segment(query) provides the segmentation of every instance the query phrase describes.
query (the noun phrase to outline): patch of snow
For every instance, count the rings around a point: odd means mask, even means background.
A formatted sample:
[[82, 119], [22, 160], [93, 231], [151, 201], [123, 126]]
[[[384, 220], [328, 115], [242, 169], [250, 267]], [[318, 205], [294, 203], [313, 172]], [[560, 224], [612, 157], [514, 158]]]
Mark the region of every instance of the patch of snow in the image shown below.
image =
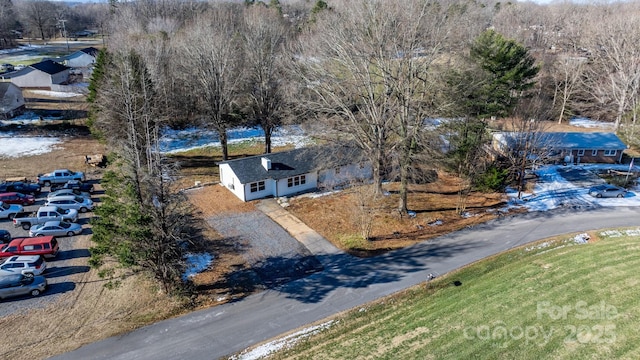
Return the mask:
[[415, 211], [408, 211], [407, 214], [410, 218], [415, 218], [417, 215]]
[[569, 121], [570, 125], [578, 127], [587, 128], [613, 129], [613, 123], [593, 120], [586, 118], [574, 118]]
[[640, 229], [628, 229], [624, 231], [627, 236], [640, 236]]
[[57, 120], [61, 120], [62, 118], [61, 116], [57, 117], [53, 116], [43, 116], [41, 119], [40, 116], [33, 112], [27, 111], [22, 114], [7, 120], [0, 120], [0, 124], [7, 125], [11, 125], [20, 124], [18, 125], [28, 124], [33, 122], [44, 121]]
[[48, 96], [52, 97], [63, 98], [67, 98], [79, 96], [82, 96], [82, 94], [66, 92], [53, 91], [45, 90], [31, 90], [31, 92], [35, 94]]
[[240, 355], [229, 357], [233, 360], [255, 360], [263, 358], [280, 350], [285, 348], [289, 348], [294, 345], [300, 340], [316, 334], [325, 329], [329, 328], [333, 322], [332, 320], [325, 323], [307, 328], [286, 336], [280, 339], [275, 340], [257, 347], [249, 351], [246, 350], [239, 354]]
[[185, 259], [187, 266], [185, 272], [182, 276], [183, 281], [184, 281], [202, 271], [207, 269], [210, 265], [213, 259], [212, 255], [208, 253], [200, 253], [198, 254], [190, 253], [185, 255]]
[[582, 233], [575, 236], [574, 235], [573, 241], [577, 244], [586, 244], [590, 240], [590, 236], [586, 233]]
[[443, 221], [438, 219], [439, 220], [436, 220], [427, 224], [429, 226], [438, 226], [443, 225]]
[[342, 190], [332, 190], [334, 191], [329, 191], [314, 193], [304, 194], [308, 197], [313, 199], [329, 195], [335, 194], [340, 192]]
[[600, 235], [613, 238], [620, 237], [623, 235], [620, 231], [616, 230], [608, 230], [600, 233]]
[[[517, 199], [517, 191], [511, 188], [506, 189], [506, 194], [509, 200], [505, 209], [523, 207], [530, 211], [545, 211], [561, 207], [606, 207], [629, 206], [640, 206], [639, 185], [631, 189], [624, 198], [595, 198], [589, 195], [587, 186], [577, 186], [560, 175], [558, 171], [560, 165], [550, 165], [539, 168], [536, 172], [538, 177], [532, 193], [522, 193], [521, 199]], [[629, 165], [621, 164], [584, 164], [582, 165], [572, 165], [562, 167], [601, 172], [610, 169], [621, 171], [629, 171]], [[639, 171], [635, 165], [632, 170]]]
[[[160, 148], [163, 153], [176, 153], [208, 147], [220, 147], [220, 142], [217, 132], [199, 127], [193, 127], [181, 130], [165, 129], [162, 137], [160, 141]], [[283, 126], [274, 131], [271, 138], [272, 142], [272, 146], [283, 146], [292, 144], [296, 148], [300, 148], [309, 144], [311, 140], [303, 131], [299, 126]], [[240, 127], [228, 130], [227, 135], [229, 144], [238, 143], [249, 141], [264, 141], [264, 131], [260, 128], [252, 128]]]
[[54, 137], [45, 137], [41, 136], [33, 137], [23, 137], [13, 136], [10, 134], [3, 134], [0, 138], [0, 156], [3, 157], [15, 158], [25, 156], [39, 155], [50, 152], [55, 149], [57, 144], [61, 143], [61, 139]]

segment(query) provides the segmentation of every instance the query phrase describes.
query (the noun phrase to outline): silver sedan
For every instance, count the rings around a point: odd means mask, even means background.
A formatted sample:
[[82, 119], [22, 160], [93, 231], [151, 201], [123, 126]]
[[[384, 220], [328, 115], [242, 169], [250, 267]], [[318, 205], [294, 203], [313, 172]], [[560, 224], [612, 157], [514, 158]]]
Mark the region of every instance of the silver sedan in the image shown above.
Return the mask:
[[601, 198], [615, 198], [613, 197], [622, 198], [626, 196], [627, 190], [623, 188], [616, 186], [608, 184], [599, 185], [589, 188], [589, 194], [594, 197]]
[[83, 230], [80, 224], [75, 223], [71, 223], [63, 221], [48, 221], [47, 223], [32, 226], [29, 232], [30, 237], [51, 235], [52, 236], [72, 236], [80, 234]]

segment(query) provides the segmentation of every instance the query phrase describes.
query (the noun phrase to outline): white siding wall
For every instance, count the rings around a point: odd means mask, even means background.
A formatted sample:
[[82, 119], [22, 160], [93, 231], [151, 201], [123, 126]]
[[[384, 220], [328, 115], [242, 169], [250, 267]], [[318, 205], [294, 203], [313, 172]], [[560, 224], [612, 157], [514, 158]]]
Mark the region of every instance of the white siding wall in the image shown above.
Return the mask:
[[22, 93], [21, 89], [16, 86], [9, 86], [4, 96], [0, 101], [0, 114], [8, 113], [12, 111], [25, 105], [25, 102]]
[[296, 186], [288, 187], [288, 179], [282, 179], [278, 180], [277, 185], [277, 194], [273, 194], [278, 197], [282, 196], [286, 196], [297, 193], [317, 188], [317, 182], [318, 180], [317, 173], [312, 173], [304, 174], [306, 182], [303, 184]]
[[275, 180], [269, 179], [264, 180], [265, 184], [265, 189], [261, 191], [251, 192], [251, 184], [244, 184], [245, 197], [245, 201], [248, 201], [267, 197], [271, 196], [275, 196], [276, 184]]
[[225, 186], [229, 190], [237, 196], [240, 200], [245, 201], [244, 194], [244, 187], [237, 178], [234, 172], [233, 172], [228, 164], [220, 164], [219, 168], [220, 174], [220, 179], [221, 185]]
[[34, 88], [38, 87], [43, 88], [47, 88], [51, 86], [51, 76], [48, 74], [38, 70], [33, 69], [33, 70], [23, 75], [11, 78], [11, 82], [18, 86], [22, 88]]
[[95, 62], [95, 58], [94, 57], [83, 52], [79, 52], [82, 54], [76, 54], [71, 58], [66, 61], [66, 65], [70, 67], [87, 67]]

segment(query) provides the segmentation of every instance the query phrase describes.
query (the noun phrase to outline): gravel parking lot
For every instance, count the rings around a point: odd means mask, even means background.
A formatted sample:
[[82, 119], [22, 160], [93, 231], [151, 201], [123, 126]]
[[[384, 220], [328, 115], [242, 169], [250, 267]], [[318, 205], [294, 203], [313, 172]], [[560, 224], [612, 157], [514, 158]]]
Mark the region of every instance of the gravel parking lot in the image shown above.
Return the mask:
[[229, 213], [208, 218], [208, 223], [222, 235], [235, 241], [241, 254], [250, 265], [262, 285], [266, 287], [273, 287], [305, 276], [322, 269], [320, 262], [309, 252], [307, 248], [290, 235], [280, 226], [263, 213], [259, 211], [238, 213]]
[[[79, 214], [78, 223], [84, 226], [83, 233], [77, 236], [69, 237], [57, 237], [60, 250], [57, 257], [53, 259], [47, 259], [47, 268], [44, 274], [47, 279], [49, 286], [47, 290], [37, 297], [24, 296], [3, 300], [0, 309], [0, 317], [27, 310], [45, 307], [52, 301], [57, 299], [59, 295], [76, 289], [76, 284], [70, 280], [70, 275], [88, 272], [90, 267], [86, 263], [89, 253], [88, 249], [79, 245], [81, 243], [86, 243], [86, 237], [90, 236], [91, 230], [87, 225], [94, 214], [90, 213]], [[24, 230], [20, 227], [14, 227], [12, 220], [6, 219], [0, 219], [0, 229], [8, 230], [13, 238], [20, 237], [28, 237], [28, 230]], [[44, 190], [37, 198], [35, 205], [23, 207], [25, 212], [35, 212], [39, 207], [43, 206], [48, 192]], [[84, 261], [77, 261], [85, 257]]]

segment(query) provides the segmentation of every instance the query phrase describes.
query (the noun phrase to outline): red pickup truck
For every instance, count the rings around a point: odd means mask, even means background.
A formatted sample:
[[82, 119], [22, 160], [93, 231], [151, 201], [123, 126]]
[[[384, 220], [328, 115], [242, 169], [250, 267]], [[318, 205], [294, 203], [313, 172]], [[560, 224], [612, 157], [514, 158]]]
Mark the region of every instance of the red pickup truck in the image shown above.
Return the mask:
[[56, 256], [59, 250], [58, 240], [53, 236], [41, 236], [43, 237], [20, 238], [16, 238], [12, 240], [7, 244], [0, 245], [0, 258], [4, 258], [16, 255], [40, 255], [46, 258], [52, 258]]

